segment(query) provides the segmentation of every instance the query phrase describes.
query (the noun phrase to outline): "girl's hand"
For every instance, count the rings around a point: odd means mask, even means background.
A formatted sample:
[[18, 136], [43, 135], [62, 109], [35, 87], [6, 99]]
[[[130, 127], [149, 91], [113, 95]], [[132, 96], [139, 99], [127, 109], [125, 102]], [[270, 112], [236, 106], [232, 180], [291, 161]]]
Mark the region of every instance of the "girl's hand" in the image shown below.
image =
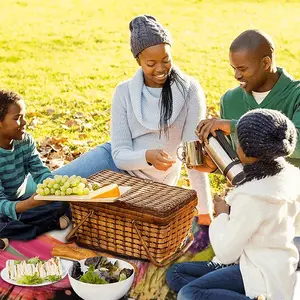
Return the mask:
[[159, 149], [152, 149], [146, 151], [146, 161], [151, 164], [157, 169], [163, 171], [165, 171], [169, 169], [176, 161], [167, 153], [163, 150]]
[[222, 199], [218, 194], [214, 195], [214, 201], [213, 199], [214, 207], [214, 216], [216, 217], [222, 213], [224, 213], [229, 214], [230, 208], [230, 207], [223, 198]]

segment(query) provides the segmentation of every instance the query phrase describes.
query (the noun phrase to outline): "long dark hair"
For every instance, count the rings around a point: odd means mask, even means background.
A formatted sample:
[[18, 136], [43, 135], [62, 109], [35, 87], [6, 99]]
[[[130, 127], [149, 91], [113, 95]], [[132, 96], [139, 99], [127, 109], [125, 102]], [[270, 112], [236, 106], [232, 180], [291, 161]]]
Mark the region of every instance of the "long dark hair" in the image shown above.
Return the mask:
[[159, 137], [161, 138], [163, 132], [167, 138], [169, 137], [169, 133], [168, 129], [169, 125], [169, 121], [172, 115], [173, 111], [173, 97], [172, 93], [171, 86], [175, 83], [185, 99], [186, 93], [186, 91], [185, 80], [181, 77], [176, 69], [172, 68], [163, 86], [160, 98], [160, 119], [159, 124], [160, 132]]

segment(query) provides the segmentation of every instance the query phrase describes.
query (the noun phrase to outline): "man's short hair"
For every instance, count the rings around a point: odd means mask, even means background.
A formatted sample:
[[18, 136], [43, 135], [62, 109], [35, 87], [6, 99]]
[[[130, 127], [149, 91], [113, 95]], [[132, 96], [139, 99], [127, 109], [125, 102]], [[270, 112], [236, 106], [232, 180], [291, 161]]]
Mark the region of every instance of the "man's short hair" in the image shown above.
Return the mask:
[[232, 43], [230, 47], [230, 52], [236, 52], [246, 50], [250, 51], [259, 50], [263, 56], [270, 56], [271, 59], [275, 50], [275, 48], [274, 43], [271, 37], [264, 33], [258, 30], [246, 30], [237, 37]]

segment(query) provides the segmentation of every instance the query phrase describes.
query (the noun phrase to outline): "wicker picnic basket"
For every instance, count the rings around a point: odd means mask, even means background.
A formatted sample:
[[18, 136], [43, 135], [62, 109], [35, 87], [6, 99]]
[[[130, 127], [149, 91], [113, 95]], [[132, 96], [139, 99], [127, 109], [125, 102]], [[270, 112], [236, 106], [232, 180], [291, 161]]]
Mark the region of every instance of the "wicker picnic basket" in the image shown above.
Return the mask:
[[81, 246], [101, 251], [109, 252], [123, 256], [149, 260], [156, 266], [166, 265], [186, 251], [192, 242], [191, 225], [197, 203], [197, 195], [195, 191], [167, 185], [106, 170], [91, 176], [88, 180], [92, 182], [97, 182], [104, 186], [115, 182], [120, 186], [128, 186], [132, 188], [112, 203], [71, 202], [73, 228], [66, 240], [76, 237], [76, 243]]

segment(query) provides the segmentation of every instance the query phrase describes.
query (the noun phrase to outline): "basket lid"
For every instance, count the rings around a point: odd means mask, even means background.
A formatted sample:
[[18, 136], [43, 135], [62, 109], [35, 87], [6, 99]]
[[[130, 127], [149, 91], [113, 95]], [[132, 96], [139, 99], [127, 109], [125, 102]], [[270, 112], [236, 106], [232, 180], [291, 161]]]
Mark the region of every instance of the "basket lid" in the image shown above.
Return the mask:
[[121, 186], [131, 186], [130, 190], [118, 198], [117, 201], [109, 205], [115, 205], [141, 212], [143, 213], [152, 214], [157, 217], [167, 217], [176, 212], [183, 207], [198, 198], [196, 191], [167, 185], [150, 180], [143, 179], [120, 173], [108, 170], [104, 170], [89, 177], [88, 182], [96, 182], [103, 186], [110, 184], [115, 183]]

